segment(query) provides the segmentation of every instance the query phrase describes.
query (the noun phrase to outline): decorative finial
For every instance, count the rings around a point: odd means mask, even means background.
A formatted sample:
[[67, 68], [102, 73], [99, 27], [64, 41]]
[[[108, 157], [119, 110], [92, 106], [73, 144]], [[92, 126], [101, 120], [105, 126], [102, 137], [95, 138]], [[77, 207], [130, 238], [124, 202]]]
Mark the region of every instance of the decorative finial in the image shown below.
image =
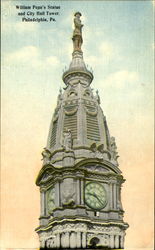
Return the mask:
[[73, 15], [75, 16], [74, 21], [74, 27], [76, 28], [74, 28], [72, 40], [73, 40], [73, 52], [76, 51], [82, 51], [81, 48], [82, 42], [83, 44], [82, 34], [82, 30], [83, 24], [81, 24], [80, 16], [81, 18], [82, 14], [79, 12], [77, 12]]

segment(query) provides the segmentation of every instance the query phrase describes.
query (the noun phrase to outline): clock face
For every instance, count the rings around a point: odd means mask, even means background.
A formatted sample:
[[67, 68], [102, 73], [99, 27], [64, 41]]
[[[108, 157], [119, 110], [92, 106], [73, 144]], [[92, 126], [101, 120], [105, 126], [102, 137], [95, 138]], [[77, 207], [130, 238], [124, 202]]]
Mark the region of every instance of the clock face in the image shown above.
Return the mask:
[[47, 208], [49, 213], [51, 213], [55, 206], [55, 190], [54, 189], [50, 189], [47, 193]]
[[91, 208], [96, 210], [100, 210], [106, 206], [107, 202], [106, 192], [102, 184], [95, 182], [90, 182], [86, 184], [85, 189], [85, 203]]

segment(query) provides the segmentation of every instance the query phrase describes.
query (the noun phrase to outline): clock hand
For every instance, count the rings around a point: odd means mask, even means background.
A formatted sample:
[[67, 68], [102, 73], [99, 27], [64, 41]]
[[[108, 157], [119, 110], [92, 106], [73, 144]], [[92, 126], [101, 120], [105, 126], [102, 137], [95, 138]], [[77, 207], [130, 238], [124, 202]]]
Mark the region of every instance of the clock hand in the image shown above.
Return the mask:
[[104, 204], [101, 198], [99, 200], [99, 198], [94, 192], [94, 197], [96, 197], [101, 204], [104, 205]]
[[95, 197], [95, 199], [96, 197], [98, 201], [103, 205], [104, 205], [103, 201], [99, 199], [97, 195], [94, 193], [86, 193], [88, 194]]

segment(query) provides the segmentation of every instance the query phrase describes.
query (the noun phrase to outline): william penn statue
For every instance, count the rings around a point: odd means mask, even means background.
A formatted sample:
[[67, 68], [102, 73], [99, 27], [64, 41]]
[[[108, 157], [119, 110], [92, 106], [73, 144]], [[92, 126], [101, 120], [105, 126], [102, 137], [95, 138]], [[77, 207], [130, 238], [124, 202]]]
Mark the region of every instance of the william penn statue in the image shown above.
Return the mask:
[[80, 19], [81, 13], [79, 12], [77, 12], [73, 15], [75, 16], [74, 20], [74, 24], [75, 28], [74, 28], [72, 40], [73, 40], [73, 45], [74, 51], [81, 51], [81, 46], [83, 41], [82, 36], [82, 30], [83, 24], [82, 24]]

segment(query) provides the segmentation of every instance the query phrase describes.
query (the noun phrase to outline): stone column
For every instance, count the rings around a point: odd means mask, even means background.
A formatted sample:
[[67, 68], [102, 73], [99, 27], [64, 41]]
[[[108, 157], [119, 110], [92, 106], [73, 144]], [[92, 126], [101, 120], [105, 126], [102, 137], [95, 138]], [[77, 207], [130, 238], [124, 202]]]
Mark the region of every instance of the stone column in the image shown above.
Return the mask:
[[77, 113], [77, 137], [79, 141], [79, 145], [84, 145], [84, 139], [85, 135], [83, 133], [83, 128], [84, 130], [83, 124], [83, 120], [85, 119], [81, 119], [83, 116], [82, 107], [83, 109], [81, 102], [79, 102], [79, 105]]
[[62, 232], [61, 241], [61, 247], [65, 248], [69, 248], [69, 232], [64, 232], [63, 234]]
[[59, 208], [60, 204], [60, 185], [59, 181], [58, 181], [55, 186], [55, 200], [56, 208], [58, 206]]
[[70, 239], [69, 241], [70, 235], [70, 233], [68, 232], [64, 233], [66, 234], [65, 241], [66, 239], [66, 245], [65, 243], [66, 248], [69, 248], [70, 243], [69, 245], [69, 243]]
[[84, 205], [84, 182], [82, 178], [81, 180], [81, 196], [80, 194], [81, 198], [81, 205]]
[[40, 239], [40, 247], [43, 248], [45, 247], [45, 240], [44, 239]]
[[120, 207], [119, 203], [120, 204], [119, 189], [119, 186], [120, 185], [116, 184], [116, 208], [119, 209], [119, 205]]
[[120, 203], [120, 207], [123, 211], [123, 208], [121, 198], [121, 184], [119, 187], [119, 199]]
[[56, 235], [53, 235], [52, 242], [52, 248], [56, 248]]
[[41, 191], [40, 193], [40, 197], [41, 209], [41, 216], [42, 216], [46, 215], [45, 206], [45, 191]]
[[103, 121], [103, 116], [102, 111], [100, 107], [98, 107], [98, 122], [100, 133], [100, 137], [101, 141], [104, 141], [104, 145], [106, 145], [105, 137], [106, 133], [105, 128]]
[[63, 233], [65, 232], [61, 233], [61, 247], [64, 248], [65, 248], [65, 233]]
[[82, 232], [82, 248], [86, 248], [86, 232]]
[[119, 247], [119, 235], [115, 235], [115, 248], [118, 249]]
[[110, 248], [114, 248], [114, 235], [110, 235]]
[[110, 209], [114, 208], [113, 207], [113, 190], [112, 185], [114, 185], [110, 182], [109, 188], [109, 192], [110, 196], [109, 194], [110, 200]]
[[49, 238], [46, 242], [46, 247], [49, 248], [50, 248], [50, 242]]
[[71, 232], [70, 237], [70, 248], [76, 248], [77, 238], [77, 236], [75, 232]]
[[87, 121], [86, 116], [87, 118], [86, 112], [84, 106], [84, 105], [83, 103], [82, 109], [82, 113], [83, 119], [81, 119], [83, 122], [82, 126], [83, 125], [82, 129], [83, 133], [83, 145], [87, 145]]
[[77, 248], [81, 248], [81, 232], [79, 230], [77, 233]]
[[63, 108], [60, 108], [59, 113], [59, 115], [57, 123], [58, 125], [57, 124], [56, 139], [56, 145], [57, 147], [61, 147], [61, 146], [63, 143], [63, 130], [64, 120], [64, 116], [65, 116]]
[[120, 248], [123, 249], [124, 247], [124, 236], [121, 236], [120, 239]]
[[116, 183], [113, 183], [113, 199], [114, 209], [116, 209], [116, 204], [117, 200], [116, 193]]
[[76, 184], [76, 194], [77, 200], [77, 204], [78, 206], [81, 202], [80, 197], [81, 197], [80, 192], [80, 181], [81, 180], [77, 179]]
[[56, 247], [59, 248], [60, 248], [60, 233], [57, 233], [56, 238]]

